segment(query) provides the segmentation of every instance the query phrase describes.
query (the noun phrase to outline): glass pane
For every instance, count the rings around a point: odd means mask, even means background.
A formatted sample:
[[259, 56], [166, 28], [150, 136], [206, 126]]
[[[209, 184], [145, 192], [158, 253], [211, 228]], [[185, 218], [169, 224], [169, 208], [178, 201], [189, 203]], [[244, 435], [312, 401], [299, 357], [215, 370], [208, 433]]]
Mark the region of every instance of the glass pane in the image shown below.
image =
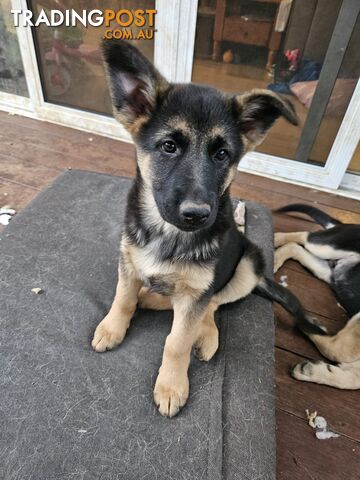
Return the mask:
[[21, 56], [17, 38], [16, 29], [13, 24], [13, 19], [10, 13], [11, 9], [11, 0], [0, 0], [0, 91], [27, 97], [29, 96], [27, 88]]
[[355, 88], [360, 74], [360, 57], [359, 53], [360, 37], [360, 17], [358, 17], [354, 30], [349, 43], [335, 84], [333, 89], [312, 150], [311, 149], [310, 160], [315, 163], [325, 164], [331, 148], [343, 119]]
[[[111, 114], [112, 110], [104, 71], [101, 57], [99, 45], [106, 29], [105, 25], [101, 26], [84, 26], [78, 21], [76, 27], [68, 26], [49, 27], [43, 24], [34, 29], [34, 33], [40, 67], [45, 100], [49, 102], [105, 114]], [[140, 9], [155, 9], [155, 0], [108, 0], [104, 2], [97, 0], [88, 1], [80, 0], [62, 0], [61, 9], [73, 9], [81, 15], [83, 8], [88, 12], [95, 9], [101, 10], [110, 9], [117, 11], [121, 9], [133, 10]], [[59, 9], [59, 0], [33, 0], [31, 4], [32, 9], [36, 16], [42, 8], [47, 12], [52, 9]], [[154, 40], [141, 39], [132, 41], [148, 58], [153, 59]], [[137, 34], [139, 28], [131, 26], [133, 35]], [[111, 28], [117, 29], [122, 28], [112, 24]], [[123, 17], [124, 22], [127, 17]], [[148, 16], [145, 17], [148, 22]], [[146, 29], [147, 25], [142, 28]]]
[[[269, 135], [256, 150], [269, 154], [292, 159], [296, 159], [303, 128], [307, 120], [312, 99], [319, 84], [319, 78], [342, 4], [342, 0], [321, 0], [304, 2], [300, 0], [289, 2], [278, 0], [199, 0], [193, 74], [193, 80], [199, 83], [208, 83], [228, 92], [238, 93], [254, 88], [268, 88], [287, 96], [293, 103], [300, 118], [301, 127], [293, 127], [282, 119], [277, 122]], [[306, 160], [321, 163], [325, 162], [337, 133], [354, 88], [354, 81], [359, 74], [360, 58], [355, 49], [359, 46], [360, 30], [358, 21], [355, 27], [323, 119], [313, 146], [308, 142], [311, 153]]]

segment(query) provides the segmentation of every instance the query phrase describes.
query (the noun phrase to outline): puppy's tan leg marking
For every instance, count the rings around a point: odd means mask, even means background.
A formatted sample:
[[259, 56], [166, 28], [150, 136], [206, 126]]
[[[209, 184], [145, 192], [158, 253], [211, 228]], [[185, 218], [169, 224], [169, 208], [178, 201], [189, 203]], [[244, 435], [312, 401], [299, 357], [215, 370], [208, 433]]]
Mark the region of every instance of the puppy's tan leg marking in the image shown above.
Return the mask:
[[274, 272], [275, 274], [287, 260], [290, 259], [296, 260], [313, 273], [318, 278], [328, 283], [331, 281], [331, 270], [326, 260], [322, 260], [316, 257], [305, 249], [305, 248], [294, 242], [290, 242], [277, 249], [275, 253]]
[[165, 296], [157, 293], [150, 292], [148, 288], [142, 287], [139, 293], [138, 300], [138, 305], [140, 308], [156, 310], [172, 310], [173, 308], [170, 297]]
[[119, 270], [119, 277], [115, 295], [111, 308], [109, 312], [96, 328], [92, 343], [92, 347], [98, 352], [103, 352], [112, 349], [123, 341], [131, 320], [136, 308], [138, 293], [142, 285], [141, 281], [125, 273], [120, 267]]
[[213, 357], [217, 350], [219, 345], [219, 333], [214, 318], [215, 311], [217, 310], [218, 306], [215, 302], [211, 302], [208, 307], [206, 313], [201, 322], [199, 326], [198, 335], [195, 346], [196, 347], [195, 352], [196, 356], [202, 361], [209, 361]]
[[197, 338], [199, 324], [206, 310], [206, 304], [202, 309], [190, 295], [173, 298], [174, 310], [174, 317], [171, 331], [166, 340], [164, 348], [162, 362], [155, 385], [154, 392], [154, 401], [159, 408], [159, 412], [164, 416], [173, 417], [186, 403], [189, 393], [188, 369], [190, 361], [191, 350]]
[[343, 329], [333, 336], [323, 335], [309, 335], [309, 337], [313, 342], [321, 353], [327, 358], [332, 361], [348, 363], [360, 360], [360, 313], [352, 317]]
[[292, 376], [298, 380], [322, 384], [342, 389], [349, 389], [354, 390], [360, 388], [360, 361], [352, 363], [342, 363], [338, 365], [331, 365], [321, 361], [317, 362], [306, 361], [295, 366], [292, 371]]
[[218, 330], [214, 320], [214, 314], [219, 305], [230, 303], [245, 297], [251, 293], [258, 284], [260, 279], [256, 274], [254, 269], [254, 265], [250, 257], [243, 257], [240, 261], [233, 276], [226, 286], [219, 292], [213, 296], [212, 301], [209, 305], [201, 323], [196, 344], [198, 356], [201, 360], [207, 361], [211, 359], [218, 349]]
[[[196, 342], [196, 349], [195, 354], [200, 360], [207, 361], [211, 359], [218, 349], [218, 329], [215, 323], [214, 314], [218, 307], [216, 303], [211, 303], [208, 308], [206, 314], [200, 323], [199, 328], [198, 338]], [[142, 287], [139, 294], [138, 306], [141, 308], [157, 310], [172, 310], [173, 308], [170, 298], [160, 294], [150, 292], [148, 288]]]
[[293, 242], [304, 246], [307, 240], [307, 238], [309, 234], [309, 232], [295, 232], [285, 233], [279, 232], [274, 234], [274, 244], [275, 248], [277, 248], [288, 243]]
[[240, 261], [233, 276], [226, 286], [221, 291], [214, 295], [213, 300], [219, 305], [233, 302], [245, 297], [251, 293], [258, 284], [260, 279], [256, 274], [254, 269], [254, 265], [252, 261], [249, 257], [243, 257]]

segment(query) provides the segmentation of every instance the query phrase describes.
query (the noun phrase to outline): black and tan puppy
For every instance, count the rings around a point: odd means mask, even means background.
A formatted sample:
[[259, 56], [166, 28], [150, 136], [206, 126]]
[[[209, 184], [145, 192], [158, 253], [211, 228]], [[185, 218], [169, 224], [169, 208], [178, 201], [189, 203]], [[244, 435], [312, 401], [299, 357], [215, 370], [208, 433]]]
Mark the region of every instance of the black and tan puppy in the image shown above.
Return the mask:
[[165, 344], [162, 363], [155, 386], [154, 398], [162, 415], [174, 416], [186, 402], [189, 390], [188, 369], [192, 347], [197, 346], [201, 358], [208, 361], [218, 348], [218, 333], [214, 320], [214, 312], [220, 304], [238, 300], [258, 288], [259, 293], [276, 299], [297, 316], [298, 321], [317, 331], [306, 319], [298, 301], [285, 290], [264, 278], [264, 262], [260, 251], [238, 232], [234, 222], [229, 193], [229, 188], [241, 156], [260, 142], [275, 120], [282, 115], [294, 125], [298, 121], [291, 105], [272, 93], [264, 90], [257, 90], [241, 95], [228, 95], [209, 87], [190, 84], [170, 84], [136, 48], [124, 42], [108, 41], [103, 44], [103, 51], [116, 119], [131, 133], [137, 152], [137, 172], [128, 200], [125, 227], [121, 242], [118, 283], [114, 300], [110, 311], [96, 329], [92, 344], [96, 351], [101, 352], [119, 345], [123, 340], [137, 305], [153, 308], [174, 308], [173, 326]]
[[335, 335], [317, 334], [313, 332], [306, 332], [322, 354], [330, 360], [339, 363], [334, 365], [322, 361], [316, 362], [308, 361], [296, 366], [293, 371], [293, 375], [296, 379], [324, 384], [344, 389], [360, 389], [360, 225], [354, 224], [345, 224], [314, 207], [303, 204], [293, 204], [280, 209], [279, 212], [297, 212], [307, 214], [325, 228], [315, 232], [302, 232], [280, 233], [275, 234], [275, 244], [277, 248], [275, 256], [275, 272], [279, 269], [287, 259], [292, 259], [296, 260], [309, 270], [317, 277], [330, 285], [340, 303], [348, 314], [350, 318], [346, 326]]

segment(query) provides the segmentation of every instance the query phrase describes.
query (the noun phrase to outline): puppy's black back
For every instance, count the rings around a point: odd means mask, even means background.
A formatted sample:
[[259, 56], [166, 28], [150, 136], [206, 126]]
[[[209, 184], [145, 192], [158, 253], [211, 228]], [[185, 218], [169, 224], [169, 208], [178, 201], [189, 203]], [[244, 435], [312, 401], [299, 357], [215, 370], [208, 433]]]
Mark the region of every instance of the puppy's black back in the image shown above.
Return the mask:
[[314, 232], [310, 233], [308, 239], [309, 242], [321, 245], [328, 245], [332, 247], [336, 250], [348, 251], [349, 252], [360, 253], [360, 225], [352, 224], [342, 224], [333, 227], [327, 230]]

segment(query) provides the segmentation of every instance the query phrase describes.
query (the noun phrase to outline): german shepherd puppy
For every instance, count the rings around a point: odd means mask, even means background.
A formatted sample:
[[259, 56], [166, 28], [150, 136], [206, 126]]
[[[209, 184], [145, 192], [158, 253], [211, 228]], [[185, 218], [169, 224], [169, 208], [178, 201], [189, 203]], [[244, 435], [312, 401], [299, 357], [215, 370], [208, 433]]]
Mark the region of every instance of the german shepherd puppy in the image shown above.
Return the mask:
[[218, 331], [214, 321], [214, 312], [219, 305], [240, 299], [254, 291], [278, 301], [294, 314], [304, 328], [316, 333], [320, 329], [308, 322], [298, 301], [285, 289], [264, 278], [264, 263], [261, 251], [238, 232], [234, 221], [229, 191], [239, 160], [244, 153], [260, 143], [275, 120], [282, 115], [292, 124], [297, 125], [297, 117], [290, 103], [265, 90], [256, 90], [240, 95], [229, 95], [209, 87], [192, 84], [170, 84], [136, 48], [122, 41], [104, 41], [103, 52], [116, 119], [131, 133], [137, 151], [137, 173], [128, 198], [127, 210], [120, 250], [119, 275], [114, 301], [109, 312], [96, 329], [91, 346], [99, 353], [121, 344], [124, 338], [137, 305], [152, 308], [174, 308], [173, 326], [165, 344], [162, 362], [154, 389], [154, 399], [162, 415], [173, 417], [187, 401], [189, 391], [188, 370], [192, 347], [196, 345], [200, 359], [209, 360], [218, 349]]
[[325, 335], [326, 331], [321, 335], [310, 332], [305, 332], [324, 356], [330, 360], [340, 364], [332, 365], [323, 361], [315, 362], [308, 361], [294, 367], [292, 374], [296, 379], [328, 385], [343, 389], [360, 389], [360, 225], [352, 224], [345, 224], [314, 207], [303, 204], [294, 204], [279, 209], [278, 212], [300, 212], [310, 216], [326, 229], [310, 233], [306, 232], [282, 233], [275, 234], [275, 244], [277, 248], [275, 256], [275, 273], [287, 259], [297, 260], [317, 277], [330, 285], [341, 305], [349, 315], [350, 319], [346, 326], [333, 336]]

